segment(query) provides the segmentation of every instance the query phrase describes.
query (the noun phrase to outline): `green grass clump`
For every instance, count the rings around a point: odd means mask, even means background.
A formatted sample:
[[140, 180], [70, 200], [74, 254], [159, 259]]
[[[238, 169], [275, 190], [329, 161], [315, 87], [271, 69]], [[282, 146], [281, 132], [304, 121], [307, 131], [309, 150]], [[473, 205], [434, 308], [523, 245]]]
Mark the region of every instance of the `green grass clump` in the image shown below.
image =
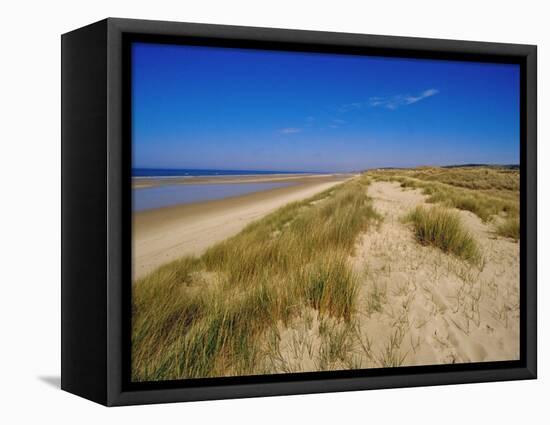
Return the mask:
[[480, 252], [474, 239], [464, 228], [459, 218], [458, 214], [439, 207], [427, 208], [418, 205], [406, 218], [413, 224], [414, 231], [416, 239], [422, 244], [435, 246], [447, 253], [453, 254], [462, 259], [477, 265], [481, 260]]
[[520, 234], [520, 225], [518, 217], [508, 217], [504, 222], [497, 226], [496, 230], [498, 234], [502, 236], [511, 238], [515, 240], [519, 240]]
[[358, 288], [357, 278], [350, 269], [347, 263], [347, 256], [344, 252], [336, 253], [327, 254], [317, 260], [303, 271], [304, 272], [299, 276], [305, 292], [305, 298], [308, 304], [322, 313], [337, 317], [341, 317], [348, 322], [351, 318], [351, 315], [354, 310]]
[[211, 247], [199, 258], [187, 257], [164, 266], [136, 282], [133, 287], [132, 344], [132, 378], [136, 381], [178, 379], [262, 373], [262, 335], [279, 322], [287, 323], [307, 306], [317, 309], [322, 316], [350, 322], [357, 298], [357, 280], [347, 261], [353, 250], [357, 237], [374, 220], [379, 219], [367, 194], [368, 178], [357, 178], [301, 202], [294, 202], [251, 224], [237, 235]]

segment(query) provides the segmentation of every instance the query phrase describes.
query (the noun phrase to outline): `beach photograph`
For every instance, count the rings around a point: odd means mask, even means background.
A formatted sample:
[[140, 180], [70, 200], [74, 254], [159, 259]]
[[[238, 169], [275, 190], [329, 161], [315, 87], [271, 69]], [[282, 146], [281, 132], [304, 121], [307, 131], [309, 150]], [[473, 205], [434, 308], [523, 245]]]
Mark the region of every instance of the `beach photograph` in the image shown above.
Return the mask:
[[520, 66], [505, 64], [134, 42], [131, 49], [132, 231], [131, 340], [131, 381], [142, 382], [505, 361], [520, 359]]

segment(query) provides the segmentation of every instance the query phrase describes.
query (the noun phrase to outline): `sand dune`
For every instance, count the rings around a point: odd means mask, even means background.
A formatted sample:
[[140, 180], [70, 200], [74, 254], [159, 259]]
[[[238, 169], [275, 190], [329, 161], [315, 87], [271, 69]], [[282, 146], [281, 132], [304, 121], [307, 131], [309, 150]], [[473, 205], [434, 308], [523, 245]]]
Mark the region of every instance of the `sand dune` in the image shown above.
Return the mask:
[[[481, 270], [433, 247], [419, 245], [407, 224], [402, 221], [403, 216], [417, 205], [431, 206], [425, 203], [426, 196], [418, 190], [401, 189], [399, 183], [375, 182], [367, 189], [376, 209], [384, 218], [379, 227], [365, 232], [357, 243], [355, 255], [350, 259], [360, 280], [358, 312], [353, 341], [346, 354], [346, 361], [333, 368], [349, 368], [350, 364], [362, 368], [498, 361], [519, 359], [519, 245], [512, 240], [496, 236], [491, 225], [484, 223], [475, 215], [466, 211], [457, 211], [463, 222], [479, 243], [486, 261]], [[280, 340], [276, 365], [282, 370], [299, 371], [319, 370], [319, 354], [322, 343], [319, 316], [313, 311], [306, 311], [290, 327], [281, 326], [278, 331]], [[345, 331], [341, 324], [334, 323], [335, 330]]]
[[401, 341], [399, 352], [404, 358], [403, 365], [475, 362], [519, 359], [519, 245], [513, 241], [495, 236], [492, 228], [470, 212], [458, 211], [465, 225], [480, 244], [486, 261], [482, 271], [469, 267], [461, 261], [434, 248], [419, 246], [400, 219], [413, 206], [424, 203], [425, 196], [416, 190], [402, 190], [397, 183], [377, 182], [368, 189], [377, 209], [385, 215], [385, 221], [377, 231], [366, 234], [362, 239], [356, 260], [359, 269], [368, 266], [369, 272], [362, 287], [363, 296], [368, 297], [373, 290], [382, 291], [384, 302], [378, 311], [361, 317], [361, 326], [374, 340], [373, 349], [382, 349], [394, 333]]
[[[226, 199], [163, 208], [135, 213], [133, 221], [133, 280], [138, 279], [161, 265], [186, 255], [199, 255], [210, 246], [236, 234], [251, 222], [260, 218], [288, 203], [304, 199], [333, 186], [349, 178], [348, 175], [317, 175], [313, 176], [266, 176], [223, 179], [224, 183], [250, 182], [254, 178], [261, 182], [274, 181], [281, 179], [292, 180], [292, 186], [263, 191]], [[222, 179], [215, 182], [221, 183]]]
[[[246, 368], [249, 374], [299, 372], [517, 360], [520, 354], [519, 245], [514, 236], [501, 235], [496, 219], [481, 220], [477, 214], [445, 206], [449, 213], [456, 214], [462, 230], [474, 240], [480, 257], [474, 262], [419, 238], [407, 217], [418, 205], [425, 209], [442, 208], [426, 201], [431, 199], [420, 190], [366, 175], [324, 197], [320, 197], [290, 211], [278, 225], [278, 231], [262, 232], [229, 242], [221, 252], [212, 253], [213, 259], [230, 257], [234, 262], [218, 263], [210, 270], [200, 263], [174, 265], [172, 270], [186, 271], [182, 288], [167, 286], [164, 296], [169, 306], [174, 297], [193, 297], [204, 284], [216, 301], [208, 305], [223, 305], [226, 310], [212, 309], [203, 315], [232, 314], [240, 330], [224, 330], [226, 338], [242, 338], [242, 324], [249, 321], [256, 327], [242, 349], [257, 356]], [[307, 198], [348, 178], [341, 176], [320, 179], [297, 185], [221, 200], [159, 209], [136, 214], [134, 224], [135, 278], [140, 277], [162, 264], [184, 255], [203, 253], [207, 247], [235, 235], [247, 224], [290, 202]], [[325, 228], [332, 231], [324, 234], [346, 236], [341, 231], [353, 227], [360, 218], [368, 217], [348, 239], [351, 244], [338, 268], [328, 268], [332, 254], [330, 250], [308, 264], [284, 260], [271, 276], [266, 273], [281, 253], [293, 247], [292, 258], [298, 259], [309, 241], [321, 255], [330, 243], [328, 238], [316, 238], [312, 227], [301, 233], [304, 217], [315, 220], [314, 229]], [[266, 244], [267, 262], [258, 261], [260, 251], [247, 249], [268, 236], [274, 244]], [[226, 270], [239, 271], [242, 264], [258, 270], [226, 280]], [[141, 289], [142, 300], [151, 296], [144, 286], [157, 281], [142, 280], [134, 289]], [[212, 371], [213, 376], [228, 376], [242, 371], [229, 368]], [[191, 332], [188, 342], [199, 346], [203, 343]], [[173, 329], [174, 336], [185, 338], [185, 328]], [[294, 278], [289, 289], [285, 290], [285, 273]], [[250, 289], [251, 297], [238, 297], [243, 288]], [[264, 326], [266, 311], [275, 326]], [[221, 360], [227, 353], [222, 345], [216, 353]], [[146, 346], [138, 351], [147, 360]], [[263, 307], [248, 310], [253, 302]], [[348, 307], [349, 315], [342, 313], [341, 306]], [[161, 333], [167, 328], [160, 322]], [[293, 243], [304, 240], [305, 245]]]

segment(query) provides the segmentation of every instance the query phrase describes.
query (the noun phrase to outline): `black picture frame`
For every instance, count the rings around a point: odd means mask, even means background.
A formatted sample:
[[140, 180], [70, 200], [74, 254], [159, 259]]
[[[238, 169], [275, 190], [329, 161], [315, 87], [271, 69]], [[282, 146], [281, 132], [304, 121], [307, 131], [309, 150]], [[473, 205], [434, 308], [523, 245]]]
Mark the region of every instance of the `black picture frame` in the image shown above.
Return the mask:
[[[62, 389], [105, 405], [122, 405], [388, 388], [527, 379], [535, 379], [537, 374], [537, 132], [537, 46], [524, 45], [338, 33], [109, 18], [62, 35]], [[354, 55], [370, 55], [512, 63], [519, 63], [521, 76], [520, 212], [521, 222], [520, 255], [520, 360], [513, 361], [326, 372], [137, 383], [129, 381], [131, 272], [130, 125], [129, 95], [131, 82], [129, 44], [132, 40], [264, 49], [346, 53]]]

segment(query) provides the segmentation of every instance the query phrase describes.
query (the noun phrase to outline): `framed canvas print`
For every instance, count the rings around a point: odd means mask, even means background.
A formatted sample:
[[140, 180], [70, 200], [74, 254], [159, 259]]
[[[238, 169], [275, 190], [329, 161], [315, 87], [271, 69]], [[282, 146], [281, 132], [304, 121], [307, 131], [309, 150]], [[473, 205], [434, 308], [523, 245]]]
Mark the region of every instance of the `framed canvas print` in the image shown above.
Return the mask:
[[118, 19], [110, 18], [62, 36], [62, 389], [107, 405], [119, 405], [536, 378], [536, 46]]

